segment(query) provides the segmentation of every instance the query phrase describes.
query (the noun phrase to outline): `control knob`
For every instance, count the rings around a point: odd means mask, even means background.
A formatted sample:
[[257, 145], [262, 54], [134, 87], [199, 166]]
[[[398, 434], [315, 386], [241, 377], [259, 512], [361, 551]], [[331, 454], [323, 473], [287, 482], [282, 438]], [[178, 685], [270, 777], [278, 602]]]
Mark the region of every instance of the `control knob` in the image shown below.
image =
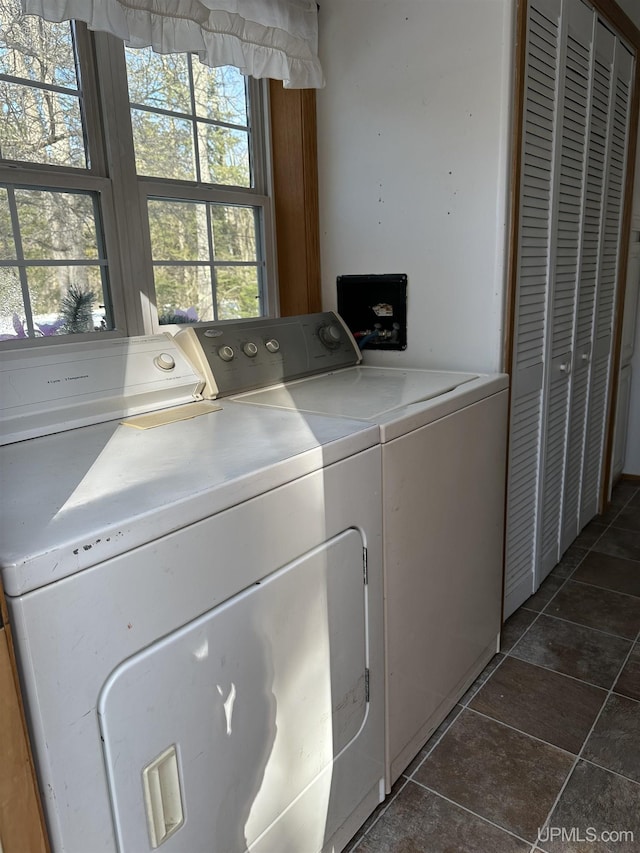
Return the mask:
[[156, 356], [153, 360], [155, 365], [160, 369], [164, 371], [168, 371], [172, 370], [175, 366], [175, 361], [172, 355], [168, 353], [163, 352]]
[[258, 353], [258, 349], [255, 343], [251, 342], [248, 342], [243, 345], [243, 351], [245, 355], [251, 358], [255, 357]]
[[275, 339], [271, 339], [266, 341], [265, 346], [268, 352], [273, 353], [277, 353], [280, 348], [280, 343]]
[[341, 333], [339, 327], [334, 324], [325, 326], [321, 326], [318, 333], [321, 340], [327, 347], [334, 348], [339, 345], [341, 338]]
[[228, 345], [224, 345], [218, 349], [218, 354], [221, 359], [226, 362], [232, 361], [234, 357], [234, 351], [232, 347]]

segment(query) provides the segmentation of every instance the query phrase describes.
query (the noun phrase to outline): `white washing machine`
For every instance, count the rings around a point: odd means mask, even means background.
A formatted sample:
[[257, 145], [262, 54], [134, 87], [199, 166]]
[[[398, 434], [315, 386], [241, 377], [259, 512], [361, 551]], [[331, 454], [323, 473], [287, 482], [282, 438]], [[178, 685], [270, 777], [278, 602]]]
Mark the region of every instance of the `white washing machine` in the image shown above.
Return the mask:
[[2, 539], [0, 563], [13, 629], [36, 766], [54, 853], [140, 853], [158, 848], [176, 853], [310, 853], [340, 850], [384, 795], [381, 504], [381, 467], [378, 428], [364, 422], [232, 404], [196, 402], [203, 383], [170, 337], [163, 335], [138, 339], [67, 344], [12, 352], [2, 364]]
[[[361, 356], [353, 338], [338, 316], [330, 312], [299, 318], [253, 321], [222, 326], [211, 324], [181, 331], [177, 337], [223, 396], [239, 389], [238, 373], [257, 348], [267, 351], [244, 387], [261, 389], [233, 396], [235, 401], [268, 410], [293, 411], [359, 419], [379, 426], [382, 446], [386, 673], [386, 769], [388, 790], [498, 648], [501, 622], [508, 376], [361, 366]], [[296, 370], [286, 362], [293, 341], [308, 351], [308, 372], [321, 371], [321, 375], [296, 379]]]

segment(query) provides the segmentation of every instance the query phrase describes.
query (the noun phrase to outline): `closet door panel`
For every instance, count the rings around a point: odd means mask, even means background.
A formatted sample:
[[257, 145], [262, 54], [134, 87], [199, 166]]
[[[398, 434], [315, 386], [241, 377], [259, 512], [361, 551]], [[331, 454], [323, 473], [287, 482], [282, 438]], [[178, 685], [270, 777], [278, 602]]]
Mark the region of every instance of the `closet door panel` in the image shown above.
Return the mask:
[[603, 209], [594, 317], [589, 402], [587, 416], [580, 518], [579, 527], [583, 527], [598, 511], [602, 460], [609, 396], [612, 339], [619, 260], [619, 251], [623, 202], [623, 193], [633, 67], [633, 57], [620, 41], [616, 41], [610, 76], [610, 96], [606, 150]]
[[565, 41], [563, 45], [563, 59], [559, 82], [560, 93], [557, 122], [559, 130], [554, 162], [554, 196], [549, 285], [549, 325], [546, 362], [544, 451], [541, 505], [541, 543], [535, 585], [539, 584], [559, 560], [570, 400], [580, 255], [580, 241], [585, 184], [585, 163], [590, 94], [590, 59], [592, 51], [594, 14], [579, 0], [565, 0]]
[[565, 474], [565, 493], [560, 555], [566, 550], [584, 525], [580, 523], [580, 511], [585, 444], [591, 373], [592, 347], [601, 238], [603, 201], [605, 189], [605, 174], [611, 86], [610, 78], [616, 38], [599, 22], [596, 29], [594, 51], [592, 58], [592, 79], [586, 151], [586, 167], [580, 255], [580, 269], [577, 300], [573, 370]]
[[527, 80], [524, 105], [521, 192], [519, 219], [520, 247], [517, 272], [512, 389], [506, 551], [505, 616], [516, 609], [533, 591], [532, 566], [536, 557], [538, 495], [545, 329], [547, 320], [548, 263], [551, 245], [552, 165], [553, 161], [557, 83], [560, 64], [560, 0], [532, 0], [528, 10], [528, 33], [525, 76]]

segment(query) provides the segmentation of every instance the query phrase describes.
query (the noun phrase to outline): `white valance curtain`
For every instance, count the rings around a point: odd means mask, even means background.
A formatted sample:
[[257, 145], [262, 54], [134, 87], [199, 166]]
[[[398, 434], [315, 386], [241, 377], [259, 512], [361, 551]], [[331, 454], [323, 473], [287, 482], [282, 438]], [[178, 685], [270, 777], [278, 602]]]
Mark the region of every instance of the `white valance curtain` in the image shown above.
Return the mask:
[[108, 32], [123, 40], [131, 47], [152, 47], [158, 54], [196, 52], [203, 63], [210, 66], [231, 65], [254, 77], [280, 79], [287, 88], [319, 88], [323, 86], [323, 75], [317, 55], [317, 8], [315, 0], [22, 0], [23, 11], [56, 22], [72, 19], [83, 21], [93, 30]]

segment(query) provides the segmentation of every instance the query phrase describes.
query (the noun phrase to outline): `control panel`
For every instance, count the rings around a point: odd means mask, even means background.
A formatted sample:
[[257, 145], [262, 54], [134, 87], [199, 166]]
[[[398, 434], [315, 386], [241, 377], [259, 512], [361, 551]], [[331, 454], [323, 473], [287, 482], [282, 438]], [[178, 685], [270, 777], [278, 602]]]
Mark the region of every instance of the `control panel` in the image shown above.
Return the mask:
[[118, 339], [79, 341], [46, 346], [35, 346], [5, 353], [0, 364], [0, 445], [127, 416], [168, 408], [199, 399], [203, 381], [170, 335], [163, 333], [158, 335]]
[[263, 318], [220, 323], [210, 323], [186, 326], [174, 338], [206, 380], [204, 397], [213, 398], [217, 394], [225, 396], [315, 374], [355, 365], [361, 361], [361, 354], [351, 334], [339, 316], [332, 311], [284, 318]]

